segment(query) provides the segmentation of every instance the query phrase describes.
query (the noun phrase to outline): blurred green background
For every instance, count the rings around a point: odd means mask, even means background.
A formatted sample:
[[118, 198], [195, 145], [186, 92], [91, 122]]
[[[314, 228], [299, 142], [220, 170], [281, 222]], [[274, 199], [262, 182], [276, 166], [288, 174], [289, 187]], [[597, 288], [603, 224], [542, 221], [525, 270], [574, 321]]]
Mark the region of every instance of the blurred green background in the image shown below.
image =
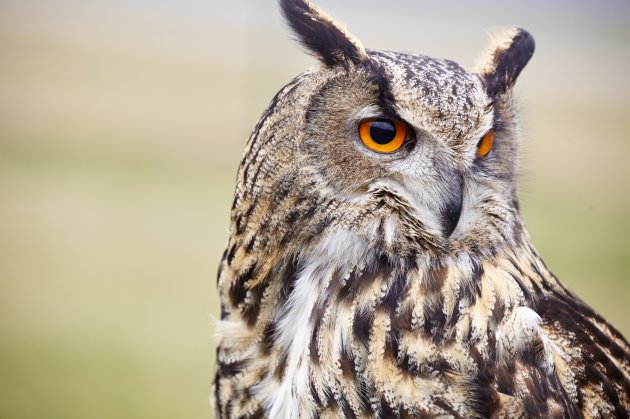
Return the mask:
[[[56, 2], [5, 0], [0, 2], [0, 418], [202, 418], [211, 416], [207, 401], [213, 360], [212, 319], [216, 314], [215, 272], [227, 235], [229, 209], [237, 165], [248, 134], [271, 97], [287, 80], [315, 63], [292, 42], [273, 1], [128, 1], [63, 0]], [[322, 0], [319, 4], [340, 18], [369, 48], [407, 50], [453, 59], [470, 66], [486, 43], [486, 32], [500, 26], [521, 25], [537, 38], [537, 52], [516, 86], [523, 110], [524, 139], [521, 184], [524, 214], [539, 250], [555, 274], [629, 336], [630, 210], [630, 84], [627, 79], [630, 60], [630, 3], [622, 1], [534, 1], [516, 5], [500, 2], [342, 1]]]

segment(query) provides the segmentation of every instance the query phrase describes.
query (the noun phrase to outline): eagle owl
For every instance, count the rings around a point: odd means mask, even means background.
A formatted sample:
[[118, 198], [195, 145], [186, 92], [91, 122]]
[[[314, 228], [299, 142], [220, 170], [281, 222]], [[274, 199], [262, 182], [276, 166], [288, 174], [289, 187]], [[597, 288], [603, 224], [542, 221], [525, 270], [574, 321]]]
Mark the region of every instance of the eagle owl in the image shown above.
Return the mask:
[[301, 43], [321, 61], [319, 66], [302, 74], [281, 89], [254, 128], [240, 165], [231, 215], [230, 237], [217, 276], [222, 315], [216, 326], [217, 364], [212, 393], [219, 418], [508, 417], [628, 417], [630, 410], [630, 346], [623, 336], [564, 286], [546, 267], [532, 244], [519, 211], [515, 165], [519, 143], [518, 116], [511, 87], [534, 52], [534, 38], [523, 29], [509, 30], [493, 44], [475, 69], [467, 71], [455, 62], [415, 54], [369, 50], [324, 12], [305, 0], [280, 0], [282, 11]]

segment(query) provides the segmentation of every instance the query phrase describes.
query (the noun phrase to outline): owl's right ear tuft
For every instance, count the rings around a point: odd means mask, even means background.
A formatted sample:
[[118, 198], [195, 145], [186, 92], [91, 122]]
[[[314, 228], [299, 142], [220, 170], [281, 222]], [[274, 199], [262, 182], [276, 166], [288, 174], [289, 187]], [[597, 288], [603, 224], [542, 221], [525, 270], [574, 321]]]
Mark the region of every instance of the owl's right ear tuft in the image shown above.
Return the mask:
[[327, 14], [307, 0], [280, 0], [280, 5], [284, 16], [290, 26], [298, 37], [301, 43], [323, 63], [330, 67], [341, 65], [347, 66], [349, 63], [358, 64], [369, 59], [365, 50], [360, 42], [344, 29], [342, 25], [335, 21]]

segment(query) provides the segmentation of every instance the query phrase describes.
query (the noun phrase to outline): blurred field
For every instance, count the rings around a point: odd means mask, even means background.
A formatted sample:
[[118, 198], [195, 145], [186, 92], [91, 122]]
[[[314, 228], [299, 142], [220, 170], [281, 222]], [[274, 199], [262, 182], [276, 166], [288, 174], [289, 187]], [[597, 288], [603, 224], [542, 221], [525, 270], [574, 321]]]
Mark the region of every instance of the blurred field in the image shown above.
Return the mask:
[[[293, 76], [314, 63], [290, 41], [273, 1], [212, 2], [108, 2], [65, 0], [58, 3], [3, 1], [0, 11], [0, 418], [194, 418], [211, 416], [207, 401], [213, 360], [211, 317], [216, 314], [215, 270], [227, 235], [228, 213], [236, 170], [245, 139], [272, 95]], [[630, 137], [630, 85], [626, 82], [630, 55], [629, 5], [623, 2], [531, 2], [505, 10], [504, 3], [486, 1], [473, 6], [446, 2], [442, 7], [404, 0], [386, 11], [375, 1], [364, 1], [359, 11], [350, 1], [320, 1], [321, 5], [341, 17], [368, 47], [408, 50], [449, 57], [470, 65], [486, 40], [484, 30], [501, 25], [522, 25], [536, 35], [539, 50], [517, 84], [525, 116], [521, 192], [525, 216], [539, 251], [556, 274], [628, 336], [630, 332], [630, 310], [626, 302], [630, 292]], [[377, 24], [381, 18], [391, 25], [386, 34]]]

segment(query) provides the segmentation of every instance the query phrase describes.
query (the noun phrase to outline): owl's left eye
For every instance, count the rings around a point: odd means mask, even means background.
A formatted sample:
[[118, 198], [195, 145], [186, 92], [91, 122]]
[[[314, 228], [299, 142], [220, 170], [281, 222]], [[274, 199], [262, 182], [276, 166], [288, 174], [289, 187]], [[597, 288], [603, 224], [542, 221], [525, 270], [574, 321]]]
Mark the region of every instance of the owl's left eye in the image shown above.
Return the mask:
[[407, 136], [407, 125], [401, 121], [393, 119], [379, 118], [369, 118], [361, 121], [359, 125], [359, 135], [364, 145], [372, 150], [383, 153], [391, 153], [400, 149], [403, 145]]
[[483, 158], [487, 156], [491, 151], [494, 144], [494, 130], [490, 129], [479, 141], [477, 145], [477, 149], [476, 154], [477, 158]]

